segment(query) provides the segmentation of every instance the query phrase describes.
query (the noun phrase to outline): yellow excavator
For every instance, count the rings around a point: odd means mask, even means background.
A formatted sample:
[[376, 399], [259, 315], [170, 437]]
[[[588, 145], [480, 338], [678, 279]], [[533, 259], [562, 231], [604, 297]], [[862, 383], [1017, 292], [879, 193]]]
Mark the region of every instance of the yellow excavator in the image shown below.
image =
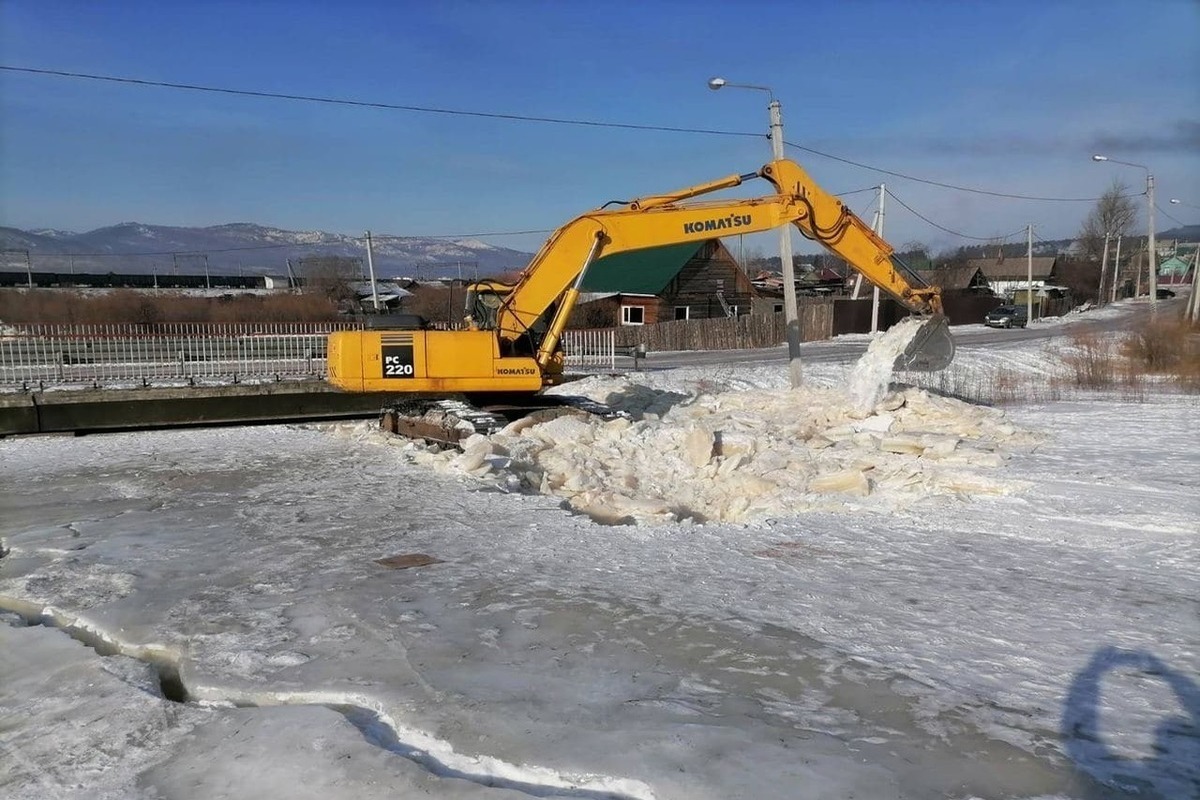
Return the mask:
[[[770, 230], [791, 223], [806, 237], [820, 243], [914, 313], [929, 318], [895, 366], [902, 369], [935, 370], [946, 368], [955, 351], [942, 310], [940, 287], [927, 286], [892, 258], [893, 249], [840, 201], [819, 187], [797, 163], [781, 158], [756, 171], [585, 213], [555, 230], [514, 285], [480, 283], [474, 288], [468, 329], [443, 331], [388, 323], [386, 316], [364, 330], [333, 332], [328, 341], [328, 381], [346, 392], [386, 392], [427, 397], [480, 394], [509, 396], [530, 395], [562, 382], [564, 362], [560, 339], [588, 271], [601, 256], [646, 248]], [[756, 198], [698, 201], [692, 199], [736, 186], [759, 177], [773, 184], [776, 193]]]

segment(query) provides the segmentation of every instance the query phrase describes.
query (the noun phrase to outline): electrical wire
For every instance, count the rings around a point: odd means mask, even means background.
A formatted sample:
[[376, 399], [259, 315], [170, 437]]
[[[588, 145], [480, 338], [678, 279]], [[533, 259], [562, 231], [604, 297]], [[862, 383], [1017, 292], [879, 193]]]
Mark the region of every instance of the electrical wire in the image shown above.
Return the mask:
[[[335, 105], [514, 121], [660, 132], [756, 138], [764, 138], [764, 134], [741, 131], [673, 126], [665, 126], [490, 112], [357, 100], [309, 95], [251, 90], [114, 76], [59, 70], [0, 65], [0, 70], [11, 72], [113, 83], [143, 87], [152, 87], [249, 97], [301, 101]], [[1093, 202], [1101, 198], [1093, 197], [1081, 198], [1037, 196], [993, 191], [927, 179], [863, 163], [790, 142], [784, 144], [801, 151], [870, 171], [945, 189], [1015, 200], [1053, 202]]]
[[451, 234], [415, 235], [391, 235], [385, 234], [381, 235], [371, 234], [374, 241], [388, 240], [440, 239], [456, 239], [509, 236], [535, 234], [546, 234], [552, 232], [556, 229], [531, 229], [515, 231], [497, 231]]
[[885, 192], [903, 207], [927, 223], [938, 229], [950, 234], [964, 239], [988, 242], [1003, 241], [1026, 230], [1024, 227], [1014, 232], [1001, 236], [982, 237], [965, 234], [945, 227], [935, 222], [914, 209], [897, 196], [889, 188]]
[[872, 186], [861, 189], [836, 193], [832, 196], [839, 197], [845, 197], [871, 191], [877, 191], [879, 187], [877, 186]]
[[1186, 224], [1174, 217], [1156, 204], [1155, 203], [1155, 208], [1157, 211], [1176, 223], [1181, 226], [1186, 226]]
[[[820, 151], [791, 142], [785, 141], [785, 144], [796, 149], [822, 157], [864, 169], [941, 188], [996, 197], [1029, 201], [1062, 202], [1094, 202], [1101, 199], [1097, 197], [1077, 198], [1051, 197], [1005, 193], [957, 185], [921, 178], [855, 161]], [[1135, 195], [1120, 195], [1124, 196], [1137, 196]]]
[[15, 72], [151, 87], [166, 88], [229, 95], [310, 102], [326, 104], [446, 115], [566, 125], [708, 135], [763, 138], [765, 134], [702, 128], [651, 125], [476, 111], [425, 106], [354, 100], [339, 98], [230, 88], [64, 71], [0, 65], [0, 70]]
[[872, 210], [876, 205], [878, 201], [878, 197], [875, 195], [863, 210], [857, 216], [862, 220], [866, 220], [866, 214]]

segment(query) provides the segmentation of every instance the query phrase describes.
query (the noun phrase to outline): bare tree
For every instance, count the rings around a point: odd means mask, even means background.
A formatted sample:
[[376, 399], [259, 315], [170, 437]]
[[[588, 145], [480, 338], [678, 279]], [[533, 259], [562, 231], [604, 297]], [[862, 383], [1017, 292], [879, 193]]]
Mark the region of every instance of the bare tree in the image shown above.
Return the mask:
[[352, 284], [361, 275], [361, 264], [358, 258], [338, 256], [318, 256], [298, 259], [297, 270], [303, 281], [306, 292], [318, 294], [340, 304], [354, 304], [358, 298]]
[[432, 323], [448, 323], [459, 322], [465, 314], [462, 307], [463, 297], [463, 290], [460, 286], [457, 290], [451, 287], [428, 285], [413, 287], [410, 295], [403, 300], [403, 309], [408, 313], [415, 314]]
[[1111, 185], [1098, 200], [1085, 219], [1078, 235], [1084, 258], [1097, 261], [1102, 255], [1105, 234], [1112, 238], [1128, 235], [1137, 215], [1137, 206], [1126, 185], [1115, 179]]

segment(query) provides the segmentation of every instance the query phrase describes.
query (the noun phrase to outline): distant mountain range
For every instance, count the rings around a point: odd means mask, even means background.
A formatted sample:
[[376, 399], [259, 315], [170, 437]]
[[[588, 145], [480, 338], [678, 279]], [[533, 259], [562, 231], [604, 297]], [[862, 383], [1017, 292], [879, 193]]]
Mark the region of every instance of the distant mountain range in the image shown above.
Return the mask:
[[1200, 224], [1192, 224], [1169, 229], [1156, 233], [1156, 241], [1169, 240], [1177, 240], [1181, 242], [1200, 242]]
[[[171, 271], [192, 274], [202, 273], [206, 266], [211, 274], [287, 274], [286, 260], [330, 256], [361, 258], [366, 270], [365, 240], [323, 231], [291, 231], [248, 223], [237, 223], [206, 227], [173, 227], [129, 222], [81, 233], [52, 229], [28, 230], [0, 227], [0, 270], [25, 269], [25, 251], [34, 271], [144, 273]], [[499, 247], [474, 239], [449, 240], [419, 237], [404, 238], [373, 234], [373, 258], [377, 277], [423, 277], [488, 275], [524, 267], [532, 257], [530, 253]]]
[[[81, 233], [54, 229], [26, 230], [0, 226], [0, 270], [26, 270], [26, 251], [33, 271], [149, 274], [153, 272], [188, 274], [246, 274], [286, 275], [288, 258], [299, 271], [298, 260], [322, 256], [361, 258], [365, 275], [366, 259], [364, 239], [320, 231], [292, 231], [249, 223], [236, 223], [207, 227], [160, 226], [129, 222]], [[444, 239], [375, 235], [374, 258], [377, 277], [477, 277], [524, 268], [533, 254], [496, 246], [474, 239]], [[1188, 242], [1200, 241], [1200, 225], [1187, 225], [1158, 232], [1159, 243], [1175, 239]], [[1034, 254], [1049, 255], [1069, 250], [1072, 239], [1035, 242]], [[982, 258], [997, 252], [996, 244], [961, 248], [960, 255]], [[1006, 256], [1022, 255], [1026, 249], [1024, 243], [1011, 243], [1002, 247]]]

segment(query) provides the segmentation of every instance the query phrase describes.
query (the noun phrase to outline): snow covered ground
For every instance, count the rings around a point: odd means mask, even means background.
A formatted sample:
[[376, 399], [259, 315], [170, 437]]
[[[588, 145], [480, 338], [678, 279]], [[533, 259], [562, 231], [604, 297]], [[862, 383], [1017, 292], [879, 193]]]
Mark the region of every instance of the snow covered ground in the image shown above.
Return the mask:
[[[625, 406], [629, 420], [555, 419], [474, 443], [465, 455], [435, 454], [362, 425], [287, 426], [0, 440], [0, 659], [0, 796], [19, 798], [402, 797], [743, 798], [1200, 797], [1200, 441], [1197, 397], [1152, 393], [1137, 401], [1081, 396], [990, 410], [908, 388], [858, 412], [844, 392], [850, 365], [810, 365], [804, 391], [786, 390], [786, 365], [729, 365], [585, 379], [569, 389]], [[1052, 356], [1040, 342], [961, 352], [957, 368], [1045, 374]]]

